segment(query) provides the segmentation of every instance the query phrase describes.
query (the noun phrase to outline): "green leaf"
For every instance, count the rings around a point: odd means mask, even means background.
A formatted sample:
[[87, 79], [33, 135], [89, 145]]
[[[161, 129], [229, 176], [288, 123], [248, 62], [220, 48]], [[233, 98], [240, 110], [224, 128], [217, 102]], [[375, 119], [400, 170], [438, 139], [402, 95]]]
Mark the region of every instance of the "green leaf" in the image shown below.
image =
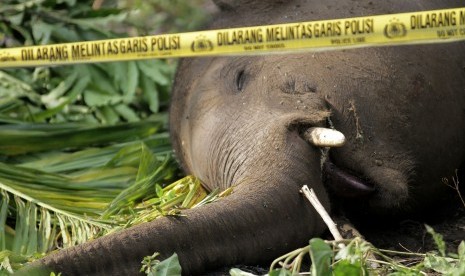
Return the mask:
[[115, 126], [105, 126], [78, 124], [57, 124], [53, 125], [41, 124], [16, 124], [0, 125], [0, 152], [5, 155], [14, 155], [35, 152], [87, 146], [98, 144], [113, 142], [129, 141], [134, 139], [147, 137], [157, 132], [161, 127], [162, 122], [153, 120], [147, 120], [138, 122], [114, 125]]
[[23, 20], [25, 13], [23, 12], [19, 12], [13, 15], [8, 15], [10, 16], [6, 17], [8, 21], [15, 25], [20, 25]]
[[364, 270], [361, 268], [360, 263], [356, 263], [352, 264], [349, 260], [343, 260], [336, 262], [333, 266], [333, 271], [332, 275], [335, 276], [358, 276], [363, 274], [361, 272]]
[[114, 109], [118, 115], [122, 117], [125, 121], [130, 122], [134, 122], [139, 121], [139, 119], [136, 113], [131, 108], [124, 104], [119, 104], [114, 106]]
[[311, 270], [313, 275], [317, 275], [322, 276], [331, 275], [331, 261], [333, 254], [331, 247], [320, 238], [314, 238], [310, 240], [310, 255], [312, 263]]
[[55, 25], [52, 31], [52, 36], [54, 41], [67, 42], [73, 42], [80, 41], [82, 40], [78, 32], [74, 29], [69, 28], [69, 26]]
[[[69, 75], [57, 85], [54, 89], [50, 90], [48, 94], [41, 96], [41, 100], [43, 104], [45, 104], [48, 108], [52, 108], [59, 105], [63, 103], [64, 99], [59, 97], [61, 97], [74, 86], [78, 77], [78, 71], [74, 71]], [[78, 84], [83, 86], [84, 87], [80, 88], [81, 92], [84, 88], [86, 86], [82, 84]]]
[[40, 103], [40, 98], [39, 93], [32, 88], [28, 83], [18, 78], [3, 71], [0, 71], [0, 92], [1, 90], [0, 96], [3, 98], [8, 96], [12, 96], [16, 98], [22, 97], [26, 97], [30, 102], [35, 103]]
[[457, 251], [459, 258], [459, 260], [465, 262], [465, 241], [462, 240], [459, 245], [458, 248], [458, 253]]
[[121, 90], [123, 95], [123, 99], [125, 103], [130, 103], [134, 101], [135, 94], [138, 83], [139, 77], [139, 71], [134, 61], [127, 62], [119, 62], [113, 63], [113, 78], [116, 86]]
[[170, 155], [165, 158], [161, 163], [152, 152], [148, 149], [146, 145], [142, 144], [140, 149], [142, 150], [139, 167], [135, 183], [121, 192], [111, 203], [108, 208], [102, 216], [103, 218], [107, 218], [119, 211], [150, 195], [154, 191], [153, 187], [169, 174], [171, 174], [168, 165], [172, 160]]
[[156, 83], [160, 85], [165, 85], [169, 84], [169, 80], [170, 81], [168, 76], [162, 73], [163, 68], [162, 70], [161, 68], [166, 65], [166, 64], [159, 62], [161, 61], [152, 60], [150, 61], [141, 61], [137, 62], [137, 65], [142, 72]]
[[159, 111], [159, 105], [160, 107], [159, 98], [159, 92], [157, 88], [157, 86], [150, 78], [145, 75], [141, 74], [140, 79], [140, 83], [143, 94], [145, 99], [149, 104], [150, 111], [154, 112], [155, 113]]
[[122, 102], [122, 97], [118, 95], [112, 94], [102, 91], [90, 89], [87, 89], [83, 94], [86, 105], [90, 107], [106, 107]]
[[432, 237], [441, 255], [441, 256], [445, 257], [446, 255], [446, 247], [445, 243], [441, 234], [435, 232], [433, 228], [428, 225], [425, 225], [427, 231]]
[[27, 262], [27, 258], [19, 254], [17, 254], [9, 250], [3, 250], [1, 251], [0, 252], [0, 275], [11, 275], [14, 271], [15, 270], [19, 268], [22, 264]]
[[97, 107], [97, 112], [96, 114], [97, 116], [103, 124], [112, 125], [116, 124], [119, 120], [119, 116], [111, 106], [102, 106], [98, 108]]
[[110, 33], [101, 28], [110, 25], [108, 24], [122, 22], [127, 17], [127, 13], [122, 11], [121, 10], [119, 14], [110, 14], [106, 16], [100, 17], [89, 17], [81, 19], [73, 19], [72, 22], [78, 25], [83, 30], [95, 30], [100, 32], [105, 35], [109, 36], [112, 34]]
[[111, 71], [110, 67], [113, 64], [101, 64], [91, 65], [83, 64], [81, 69], [82, 75], [86, 76], [90, 75], [92, 79], [92, 83], [89, 87], [94, 90], [110, 95], [115, 95], [115, 96], [119, 95], [118, 91], [112, 82], [108, 74], [108, 71]]
[[32, 34], [34, 39], [40, 44], [48, 44], [50, 41], [51, 34], [54, 27], [53, 26], [46, 23], [41, 20], [36, 20], [32, 25]]
[[160, 198], [163, 197], [163, 188], [158, 184], [155, 185], [156, 196]]
[[124, 88], [123, 86], [123, 91], [125, 95], [125, 102], [128, 103], [132, 102], [135, 94], [139, 78], [139, 70], [134, 61], [131, 61], [127, 63], [128, 67], [127, 76], [126, 75], [127, 80], [127, 84]]
[[454, 269], [455, 265], [454, 266], [454, 261], [453, 259], [440, 256], [438, 256], [431, 254], [427, 254], [427, 255], [424, 260], [424, 263], [425, 267], [433, 270], [440, 273], [445, 274], [451, 273]]
[[160, 276], [172, 276], [181, 275], [181, 267], [176, 253], [175, 252], [172, 256], [156, 264], [152, 267], [152, 271], [147, 275]]

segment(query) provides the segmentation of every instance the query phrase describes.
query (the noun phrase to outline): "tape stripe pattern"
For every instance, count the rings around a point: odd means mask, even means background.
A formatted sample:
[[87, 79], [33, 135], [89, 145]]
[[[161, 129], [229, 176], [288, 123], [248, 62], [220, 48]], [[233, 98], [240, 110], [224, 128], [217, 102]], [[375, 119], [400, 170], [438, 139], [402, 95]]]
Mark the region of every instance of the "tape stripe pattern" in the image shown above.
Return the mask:
[[441, 43], [465, 40], [465, 7], [460, 8], [348, 18], [237, 28], [162, 35], [79, 42], [47, 45], [0, 49], [0, 68], [38, 66], [117, 61], [159, 58], [190, 57], [200, 56], [261, 54], [277, 52], [315, 51], [374, 46], [428, 43]]

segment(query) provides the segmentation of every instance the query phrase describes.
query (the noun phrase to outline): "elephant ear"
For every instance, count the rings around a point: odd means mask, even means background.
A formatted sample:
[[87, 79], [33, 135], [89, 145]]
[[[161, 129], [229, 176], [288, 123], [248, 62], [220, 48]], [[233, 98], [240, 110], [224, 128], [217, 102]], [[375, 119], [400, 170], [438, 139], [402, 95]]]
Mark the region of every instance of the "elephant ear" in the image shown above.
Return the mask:
[[212, 0], [218, 7], [222, 11], [236, 11], [236, 12], [248, 10], [268, 10], [272, 9], [277, 6], [287, 3], [292, 2], [292, 0], [269, 0], [265, 1], [261, 0]]

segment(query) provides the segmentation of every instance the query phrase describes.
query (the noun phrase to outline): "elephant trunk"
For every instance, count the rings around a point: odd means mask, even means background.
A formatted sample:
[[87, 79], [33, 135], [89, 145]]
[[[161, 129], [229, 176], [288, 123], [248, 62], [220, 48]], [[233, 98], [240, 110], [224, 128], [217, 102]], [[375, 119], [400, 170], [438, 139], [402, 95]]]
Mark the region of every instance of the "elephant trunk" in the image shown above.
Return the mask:
[[299, 193], [301, 184], [291, 180], [279, 182], [275, 179], [273, 183], [266, 181], [255, 181], [249, 184], [243, 183], [237, 186], [232, 194], [213, 203], [193, 209], [184, 211], [182, 216], [165, 217], [67, 249], [51, 254], [32, 264], [33, 268], [41, 268], [49, 271], [60, 272], [64, 275], [135, 275], [139, 273], [143, 258], [157, 252], [161, 253], [161, 258], [167, 258], [175, 252], [178, 254], [184, 275], [196, 275], [212, 268], [241, 263], [246, 264], [254, 264], [267, 261], [306, 243], [311, 236], [321, 233], [324, 229], [324, 224], [309, 204]]

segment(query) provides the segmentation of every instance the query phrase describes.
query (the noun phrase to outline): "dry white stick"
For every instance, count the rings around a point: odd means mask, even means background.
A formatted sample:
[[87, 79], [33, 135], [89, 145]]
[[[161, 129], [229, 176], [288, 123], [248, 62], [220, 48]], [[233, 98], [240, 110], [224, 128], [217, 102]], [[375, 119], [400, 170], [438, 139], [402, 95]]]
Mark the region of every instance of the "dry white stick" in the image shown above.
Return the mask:
[[343, 240], [343, 239], [336, 226], [336, 224], [329, 215], [317, 197], [313, 189], [309, 189], [307, 185], [304, 185], [301, 190], [306, 197], [310, 202], [312, 205], [316, 210], [328, 227], [335, 240], [336, 241]]

